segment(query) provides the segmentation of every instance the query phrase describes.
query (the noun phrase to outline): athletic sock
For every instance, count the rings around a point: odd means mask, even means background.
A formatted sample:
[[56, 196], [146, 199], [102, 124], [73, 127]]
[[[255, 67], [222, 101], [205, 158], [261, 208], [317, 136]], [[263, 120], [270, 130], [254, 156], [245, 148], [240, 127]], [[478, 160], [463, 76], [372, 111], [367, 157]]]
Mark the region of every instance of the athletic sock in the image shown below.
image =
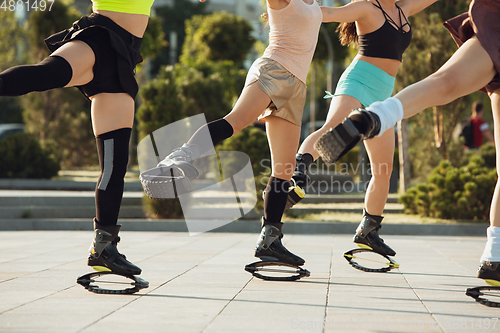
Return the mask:
[[95, 192], [96, 208], [96, 218], [100, 225], [113, 225], [117, 224], [124, 188], [124, 178], [127, 168], [129, 153], [129, 142], [132, 128], [123, 128], [99, 135], [96, 138], [101, 174], [98, 180]]
[[487, 240], [483, 254], [480, 261], [500, 262], [500, 227], [491, 226], [487, 228]]
[[290, 181], [281, 179], [271, 176], [269, 180], [268, 184], [265, 190], [264, 203], [264, 214], [265, 220], [271, 223], [276, 223], [280, 222], [287, 202], [288, 195], [288, 191], [290, 184]]
[[376, 135], [380, 137], [386, 130], [395, 126], [399, 120], [402, 120], [404, 116], [403, 106], [400, 100], [394, 97], [391, 97], [381, 102], [377, 102], [373, 103], [369, 106], [366, 109], [376, 114], [380, 119], [381, 123], [381, 127], [380, 131], [378, 135]]
[[232, 136], [234, 132], [233, 128], [227, 120], [223, 119], [219, 119], [202, 126], [196, 131], [190, 139], [187, 144], [190, 145], [194, 145], [198, 146], [200, 155], [202, 155], [208, 152], [213, 150], [215, 145], [228, 138]]
[[34, 65], [15, 66], [6, 70], [0, 74], [0, 80], [2, 83], [0, 86], [0, 96], [20, 96], [35, 91], [44, 91], [56, 88], [60, 88], [66, 86], [70, 81], [73, 74], [71, 66], [64, 58], [57, 56], [50, 56], [39, 63]]

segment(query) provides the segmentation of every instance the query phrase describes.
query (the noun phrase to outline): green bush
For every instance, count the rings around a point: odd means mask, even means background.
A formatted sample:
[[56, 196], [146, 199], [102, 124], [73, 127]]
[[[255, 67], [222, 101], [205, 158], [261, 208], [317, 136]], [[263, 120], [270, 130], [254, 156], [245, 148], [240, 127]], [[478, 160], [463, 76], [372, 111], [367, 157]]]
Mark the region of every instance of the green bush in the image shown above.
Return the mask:
[[172, 199], [163, 199], [155, 200], [157, 199], [152, 199], [144, 195], [143, 200], [143, 206], [146, 216], [150, 218], [161, 219], [166, 219], [183, 218], [183, 212], [178, 198]]
[[400, 199], [407, 213], [446, 219], [465, 219], [488, 220], [491, 201], [497, 179], [497, 175], [491, 148], [487, 146], [469, 155], [469, 161], [467, 165], [460, 167], [456, 167], [446, 160], [441, 162], [429, 175], [426, 183], [410, 188]]
[[57, 175], [60, 168], [59, 163], [55, 161], [47, 150], [42, 149], [38, 141], [32, 135], [21, 133], [16, 133], [8, 136], [4, 139], [0, 141], [0, 178], [50, 178]]
[[266, 134], [263, 130], [250, 126], [244, 129], [232, 137], [224, 141], [220, 144], [216, 146], [216, 151], [237, 151], [245, 153], [249, 156], [252, 166], [257, 193], [257, 209], [262, 208], [263, 201], [262, 198], [262, 192], [265, 188], [271, 174], [270, 152]]

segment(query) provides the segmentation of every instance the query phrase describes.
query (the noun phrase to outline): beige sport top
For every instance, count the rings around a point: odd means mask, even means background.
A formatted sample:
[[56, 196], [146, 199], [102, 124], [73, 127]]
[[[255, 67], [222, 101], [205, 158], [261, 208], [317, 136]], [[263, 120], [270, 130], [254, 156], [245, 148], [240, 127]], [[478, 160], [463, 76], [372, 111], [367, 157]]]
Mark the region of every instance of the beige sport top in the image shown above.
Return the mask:
[[287, 6], [278, 10], [267, 7], [270, 28], [269, 37], [269, 44], [262, 57], [272, 59], [278, 62], [295, 76], [305, 83], [309, 69], [317, 43], [319, 31], [322, 21], [322, 13], [319, 5], [316, 0], [310, 5], [301, 0], [291, 0]]

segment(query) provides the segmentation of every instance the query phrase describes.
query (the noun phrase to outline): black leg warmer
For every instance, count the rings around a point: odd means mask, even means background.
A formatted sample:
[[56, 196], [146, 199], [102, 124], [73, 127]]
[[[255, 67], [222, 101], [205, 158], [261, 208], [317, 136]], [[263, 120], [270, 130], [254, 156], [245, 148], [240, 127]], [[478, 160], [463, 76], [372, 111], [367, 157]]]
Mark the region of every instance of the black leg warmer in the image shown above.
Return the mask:
[[96, 140], [100, 166], [101, 170], [101, 174], [98, 180], [95, 193], [96, 203], [96, 215], [97, 219], [101, 225], [113, 225], [117, 224], [118, 217], [124, 188], [124, 178], [127, 168], [129, 153], [129, 142], [131, 134], [131, 128], [124, 128], [105, 133], [97, 136]]
[[[232, 136], [234, 131], [230, 123], [223, 119], [219, 119], [201, 127], [196, 131], [190, 139], [188, 143], [189, 146], [194, 145], [198, 146], [200, 155], [202, 155], [211, 149], [217, 144], [226, 139]], [[211, 138], [211, 141], [207, 139], [207, 138]]]
[[73, 73], [70, 64], [64, 58], [57, 56], [50, 56], [39, 63], [34, 65], [15, 66], [6, 70], [0, 74], [0, 96], [20, 96], [35, 91], [44, 91], [56, 88], [60, 88], [65, 86], [70, 82]]
[[290, 186], [290, 181], [281, 179], [271, 176], [269, 180], [268, 184], [265, 190], [264, 203], [264, 214], [265, 220], [271, 223], [276, 223], [280, 222], [287, 202], [288, 194], [288, 190]]

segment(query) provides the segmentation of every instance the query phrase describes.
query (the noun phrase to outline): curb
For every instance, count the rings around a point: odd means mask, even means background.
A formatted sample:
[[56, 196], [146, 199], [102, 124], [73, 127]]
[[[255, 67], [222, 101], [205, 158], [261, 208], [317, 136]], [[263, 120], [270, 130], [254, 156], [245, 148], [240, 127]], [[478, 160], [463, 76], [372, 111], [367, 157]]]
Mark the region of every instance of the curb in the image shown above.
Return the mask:
[[[485, 236], [489, 224], [485, 223], [430, 224], [388, 224], [384, 224], [383, 235], [441, 236]], [[0, 219], [0, 231], [24, 231], [33, 230], [37, 231], [50, 230], [57, 230], [92, 231], [92, 219]], [[331, 222], [324, 223], [318, 222], [305, 222], [285, 222], [284, 233], [289, 234], [309, 234], [313, 235], [324, 234], [353, 234], [359, 223]], [[189, 232], [185, 220], [158, 220], [136, 219], [121, 219], [119, 223], [123, 225], [123, 231], [171, 232]], [[261, 220], [247, 220], [243, 221], [234, 221], [209, 232], [234, 233], [259, 233], [261, 228]]]

